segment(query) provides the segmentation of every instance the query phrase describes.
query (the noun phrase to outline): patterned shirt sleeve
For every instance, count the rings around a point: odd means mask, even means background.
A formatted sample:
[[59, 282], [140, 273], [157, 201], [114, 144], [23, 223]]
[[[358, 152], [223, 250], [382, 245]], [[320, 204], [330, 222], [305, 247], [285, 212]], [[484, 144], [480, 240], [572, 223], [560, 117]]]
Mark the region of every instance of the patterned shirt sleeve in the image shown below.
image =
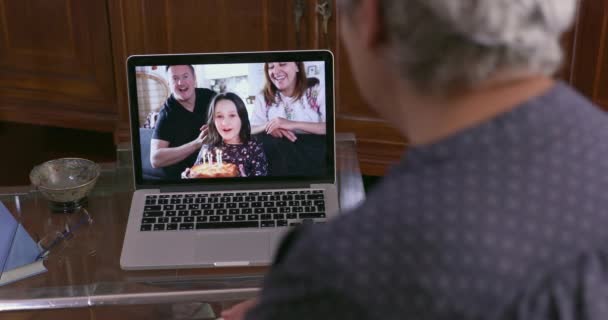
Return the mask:
[[252, 176], [268, 176], [268, 163], [261, 143], [254, 140], [252, 140], [250, 144], [250, 150], [253, 172]]

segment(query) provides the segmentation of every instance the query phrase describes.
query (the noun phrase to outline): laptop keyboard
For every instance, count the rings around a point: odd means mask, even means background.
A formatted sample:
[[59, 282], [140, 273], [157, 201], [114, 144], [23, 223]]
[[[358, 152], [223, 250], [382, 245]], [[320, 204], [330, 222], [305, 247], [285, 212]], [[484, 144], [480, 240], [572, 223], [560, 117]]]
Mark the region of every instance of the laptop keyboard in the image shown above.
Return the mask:
[[303, 223], [321, 223], [326, 219], [325, 204], [325, 196], [323, 190], [315, 190], [307, 189], [303, 190], [245, 192], [226, 192], [157, 194], [147, 195], [140, 230], [147, 231], [201, 230], [208, 229], [237, 228], [268, 228], [293, 226]]

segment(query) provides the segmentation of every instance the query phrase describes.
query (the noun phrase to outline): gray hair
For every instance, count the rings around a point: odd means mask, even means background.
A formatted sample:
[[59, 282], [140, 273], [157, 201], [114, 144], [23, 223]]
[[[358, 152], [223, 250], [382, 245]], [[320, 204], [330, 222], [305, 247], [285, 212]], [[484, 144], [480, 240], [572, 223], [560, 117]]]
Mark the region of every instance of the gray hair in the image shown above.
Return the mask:
[[[387, 58], [399, 68], [402, 77], [424, 92], [443, 93], [462, 87], [471, 88], [486, 80], [498, 70], [514, 70], [540, 74], [551, 75], [559, 68], [562, 58], [562, 51], [558, 37], [571, 25], [576, 7], [576, 0], [381, 0], [381, 13], [389, 47]], [[341, 9], [348, 14], [359, 0], [340, 0]]]

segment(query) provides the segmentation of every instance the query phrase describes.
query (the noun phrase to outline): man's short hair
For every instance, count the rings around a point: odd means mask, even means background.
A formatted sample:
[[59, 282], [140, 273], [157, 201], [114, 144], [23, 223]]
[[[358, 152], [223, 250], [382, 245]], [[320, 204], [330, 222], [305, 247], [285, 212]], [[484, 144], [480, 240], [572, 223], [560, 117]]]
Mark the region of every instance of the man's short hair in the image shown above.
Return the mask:
[[[562, 51], [559, 39], [561, 34], [573, 21], [577, 0], [380, 0], [383, 27], [388, 40], [389, 51], [387, 59], [397, 67], [404, 78], [421, 91], [439, 93], [463, 87], [472, 87], [485, 80], [498, 70], [505, 69], [551, 75], [559, 68], [562, 58]], [[360, 0], [339, 0], [339, 4], [347, 15]]]
[[[192, 65], [188, 64], [189, 65], [185, 65], [189, 67], [194, 77], [195, 76], [196, 76], [194, 68]], [[173, 66], [178, 66], [176, 65], [168, 65], [165, 67], [165, 71], [168, 72], [169, 68]]]

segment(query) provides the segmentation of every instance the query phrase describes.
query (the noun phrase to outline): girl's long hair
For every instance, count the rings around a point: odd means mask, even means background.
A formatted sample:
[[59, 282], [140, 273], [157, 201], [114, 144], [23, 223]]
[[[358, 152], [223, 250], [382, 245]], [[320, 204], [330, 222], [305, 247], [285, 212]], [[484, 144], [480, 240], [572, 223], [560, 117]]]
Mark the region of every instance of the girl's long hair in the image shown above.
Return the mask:
[[236, 107], [237, 113], [241, 121], [241, 127], [239, 133], [239, 137], [242, 143], [245, 144], [251, 139], [251, 127], [247, 110], [244, 102], [239, 96], [231, 92], [224, 93], [216, 95], [212, 101], [211, 101], [208, 113], [208, 132], [204, 143], [212, 145], [219, 145], [223, 140], [215, 125], [215, 107], [217, 103], [223, 100], [227, 100], [233, 102]]

